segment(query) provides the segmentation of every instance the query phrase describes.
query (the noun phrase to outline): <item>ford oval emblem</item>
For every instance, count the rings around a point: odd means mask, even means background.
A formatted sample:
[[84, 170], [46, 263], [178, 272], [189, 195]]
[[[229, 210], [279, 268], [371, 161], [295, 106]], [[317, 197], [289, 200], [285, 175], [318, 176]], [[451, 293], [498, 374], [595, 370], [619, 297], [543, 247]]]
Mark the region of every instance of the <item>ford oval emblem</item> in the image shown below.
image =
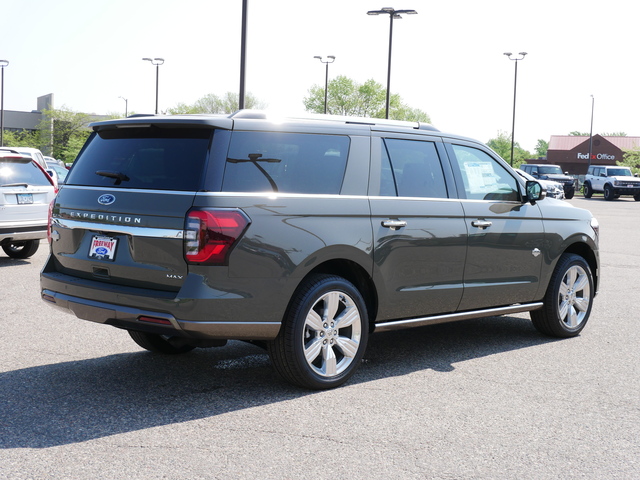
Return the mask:
[[116, 198], [114, 195], [110, 194], [102, 194], [98, 199], [98, 203], [102, 204], [103, 205], [110, 205], [115, 202]]

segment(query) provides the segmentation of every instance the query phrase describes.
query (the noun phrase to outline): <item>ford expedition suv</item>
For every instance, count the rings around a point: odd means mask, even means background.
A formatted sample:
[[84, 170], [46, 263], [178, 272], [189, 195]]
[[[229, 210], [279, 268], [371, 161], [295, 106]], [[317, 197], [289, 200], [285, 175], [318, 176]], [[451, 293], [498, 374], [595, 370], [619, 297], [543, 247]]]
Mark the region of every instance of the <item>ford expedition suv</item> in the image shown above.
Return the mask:
[[557, 337], [577, 336], [587, 323], [599, 282], [598, 223], [589, 212], [558, 201], [546, 201], [540, 183], [523, 179], [485, 145], [468, 138], [442, 133], [430, 125], [358, 118], [271, 118], [263, 112], [241, 111], [231, 115], [151, 116], [97, 122], [53, 204], [50, 222], [51, 253], [41, 274], [42, 300], [80, 318], [125, 329], [141, 348], [167, 354], [185, 353], [196, 347], [220, 346], [231, 339], [252, 341], [266, 346], [275, 369], [288, 382], [316, 390], [344, 384], [360, 364], [370, 333], [527, 311], [540, 332]]

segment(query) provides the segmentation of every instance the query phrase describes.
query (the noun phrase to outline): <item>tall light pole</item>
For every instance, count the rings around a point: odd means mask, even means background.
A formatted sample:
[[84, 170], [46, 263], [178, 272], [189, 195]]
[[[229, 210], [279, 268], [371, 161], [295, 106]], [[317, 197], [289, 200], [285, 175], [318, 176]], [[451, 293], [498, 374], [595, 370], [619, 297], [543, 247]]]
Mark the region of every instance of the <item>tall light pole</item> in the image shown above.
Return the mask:
[[125, 117], [129, 116], [128, 115], [128, 99], [125, 98], [121, 96], [117, 97], [125, 101]]
[[594, 97], [595, 96], [591, 95], [592, 104], [591, 113], [591, 121], [590, 126], [589, 143], [588, 164], [588, 168], [589, 168], [591, 164], [592, 148], [592, 137], [593, 127], [594, 105]]
[[156, 97], [155, 110], [155, 114], [158, 114], [158, 99], [159, 77], [159, 66], [163, 64], [165, 59], [161, 58], [144, 58], [141, 60], [151, 62], [151, 64], [156, 66]]
[[528, 52], [520, 52], [518, 55], [521, 57], [511, 58], [512, 53], [510, 52], [503, 53], [511, 60], [515, 61], [514, 91], [513, 110], [512, 124], [511, 147], [511, 152], [510, 165], [513, 166], [514, 148], [515, 121], [516, 105], [517, 77], [517, 72], [518, 62], [524, 59]]
[[335, 62], [335, 56], [326, 56], [326, 60], [321, 56], [314, 56], [314, 58], [319, 59], [325, 66], [325, 81], [324, 104], [324, 114], [327, 114], [328, 88], [328, 70], [329, 64]]
[[0, 146], [4, 145], [3, 141], [4, 121], [4, 68], [9, 65], [9, 60], [0, 60], [1, 79], [0, 82]]
[[245, 109], [246, 85], [246, 61], [247, 39], [248, 6], [248, 0], [242, 0], [242, 7], [241, 30], [241, 41], [240, 64], [240, 80], [238, 100], [238, 109]]
[[389, 119], [390, 93], [391, 63], [392, 53], [393, 23], [394, 19], [402, 19], [401, 14], [417, 14], [418, 12], [414, 10], [396, 10], [389, 7], [378, 10], [367, 11], [367, 15], [375, 15], [388, 14], [390, 19], [389, 47], [388, 56], [387, 83], [385, 114], [385, 118]]

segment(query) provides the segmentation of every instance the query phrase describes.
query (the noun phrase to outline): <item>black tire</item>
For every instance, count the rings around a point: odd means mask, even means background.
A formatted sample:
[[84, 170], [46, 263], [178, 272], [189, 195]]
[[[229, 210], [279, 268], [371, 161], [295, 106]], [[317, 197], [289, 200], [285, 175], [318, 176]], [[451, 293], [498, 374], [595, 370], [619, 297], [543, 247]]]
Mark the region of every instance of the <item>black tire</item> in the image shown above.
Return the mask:
[[593, 193], [593, 190], [589, 182], [586, 182], [583, 187], [584, 197], [588, 199], [592, 197]]
[[129, 334], [136, 344], [147, 350], [155, 353], [170, 354], [170, 355], [187, 353], [194, 349], [194, 346], [184, 344], [181, 342], [171, 342], [171, 337], [167, 337], [161, 335], [129, 330]]
[[25, 259], [30, 257], [35, 254], [38, 249], [40, 244], [40, 240], [29, 240], [27, 241], [16, 242], [1, 246], [2, 248], [7, 255], [12, 258], [17, 259]]
[[584, 328], [589, 318], [595, 293], [592, 274], [589, 266], [582, 256], [574, 254], [563, 254], [560, 258], [552, 276], [543, 301], [544, 305], [542, 309], [530, 312], [531, 319], [536, 329], [545, 334], [556, 337], [565, 338], [577, 336]]
[[570, 188], [565, 194], [565, 198], [569, 200], [573, 198], [575, 193], [575, 188]]
[[640, 201], [640, 194], [635, 194], [637, 195], [633, 195], [635, 196], [633, 197], [635, 201]]
[[269, 354], [276, 371], [288, 382], [306, 388], [319, 390], [338, 387], [349, 379], [359, 366], [367, 345], [369, 329], [366, 305], [362, 296], [355, 286], [343, 278], [332, 275], [321, 274], [311, 277], [300, 286], [294, 295], [285, 315], [279, 335], [275, 340], [269, 343]]
[[608, 201], [611, 201], [615, 199], [615, 197], [614, 190], [612, 186], [608, 184], [607, 183], [604, 187], [604, 199]]

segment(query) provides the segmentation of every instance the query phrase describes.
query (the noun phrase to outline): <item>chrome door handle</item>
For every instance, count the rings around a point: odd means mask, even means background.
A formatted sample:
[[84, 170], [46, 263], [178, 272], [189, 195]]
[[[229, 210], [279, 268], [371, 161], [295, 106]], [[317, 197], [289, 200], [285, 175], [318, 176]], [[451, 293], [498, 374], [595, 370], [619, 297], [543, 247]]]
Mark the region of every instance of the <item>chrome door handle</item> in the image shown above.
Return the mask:
[[492, 224], [492, 222], [490, 221], [480, 220], [476, 220], [471, 222], [472, 226], [475, 227], [482, 229], [485, 229], [491, 226]]
[[386, 220], [381, 222], [381, 226], [395, 230], [404, 227], [408, 224], [407, 223], [406, 221], [394, 220]]

